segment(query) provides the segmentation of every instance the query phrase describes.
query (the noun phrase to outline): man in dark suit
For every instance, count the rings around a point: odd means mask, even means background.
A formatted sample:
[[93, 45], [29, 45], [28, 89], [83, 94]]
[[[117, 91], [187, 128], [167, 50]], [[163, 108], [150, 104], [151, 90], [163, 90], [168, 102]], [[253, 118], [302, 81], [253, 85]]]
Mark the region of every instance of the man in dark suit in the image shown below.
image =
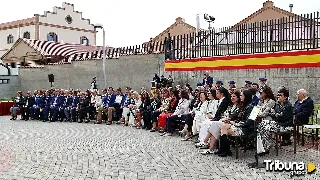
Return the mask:
[[310, 116], [311, 116], [314, 108], [314, 102], [309, 96], [308, 98], [308, 93], [305, 89], [301, 89], [297, 91], [297, 100], [294, 105], [294, 113], [295, 117], [299, 124], [304, 124], [302, 125], [308, 124]]
[[[25, 112], [24, 118], [26, 121], [29, 120], [31, 114], [31, 117], [33, 117], [33, 113], [32, 108], [35, 102], [35, 97], [32, 96], [31, 91], [29, 91], [28, 90], [27, 95], [25, 98], [25, 104], [24, 109], [26, 109], [22, 112]], [[31, 109], [31, 113], [30, 111]]]
[[216, 110], [215, 117], [214, 116], [213, 121], [219, 121], [221, 118], [223, 114], [227, 109], [230, 103], [230, 96], [228, 90], [223, 87], [220, 87], [220, 88], [216, 90], [216, 95], [218, 99], [219, 97], [217, 112]]
[[213, 84], [213, 78], [210, 76], [208, 71], [207, 70], [204, 74], [205, 77], [204, 77], [202, 85], [205, 86], [207, 85], [212, 86]]

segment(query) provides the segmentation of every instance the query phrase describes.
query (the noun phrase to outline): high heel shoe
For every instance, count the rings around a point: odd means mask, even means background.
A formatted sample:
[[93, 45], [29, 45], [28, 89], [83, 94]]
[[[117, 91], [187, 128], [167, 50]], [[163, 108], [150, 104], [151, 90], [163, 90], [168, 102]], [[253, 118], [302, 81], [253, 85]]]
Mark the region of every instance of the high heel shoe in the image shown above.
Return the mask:
[[182, 139], [180, 140], [183, 141], [187, 141], [193, 138], [191, 137], [193, 136], [186, 134], [188, 135], [184, 135], [186, 136]]
[[179, 131], [179, 133], [182, 137], [184, 135], [188, 132], [187, 129], [183, 129], [182, 131]]

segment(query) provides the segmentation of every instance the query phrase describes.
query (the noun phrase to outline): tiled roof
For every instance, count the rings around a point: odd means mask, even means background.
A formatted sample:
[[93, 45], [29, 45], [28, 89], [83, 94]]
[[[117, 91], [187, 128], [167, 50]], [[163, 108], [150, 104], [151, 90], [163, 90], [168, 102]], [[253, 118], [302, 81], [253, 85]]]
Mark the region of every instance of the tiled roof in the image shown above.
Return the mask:
[[273, 2], [268, 0], [269, 1], [267, 1], [263, 3], [263, 7], [258, 10], [247, 17], [238, 23], [233, 26], [236, 27], [240, 25], [248, 23], [254, 18], [258, 16], [264, 12], [268, 10], [272, 10], [279, 13], [280, 14], [282, 14], [286, 16], [297, 16], [297, 14], [295, 14], [286, 10], [276, 7]]
[[18, 27], [20, 25], [32, 24], [36, 22], [36, 18], [34, 17], [30, 18], [29, 18], [15, 21], [3, 23], [0, 24], [0, 30], [3, 29], [17, 26]]
[[153, 41], [158, 41], [159, 38], [165, 34], [169, 33], [170, 31], [171, 30], [177, 26], [179, 24], [181, 24], [186, 27], [190, 29], [194, 29], [192, 30], [196, 31], [196, 28], [193, 26], [189, 24], [184, 22], [184, 21], [181, 17], [177, 17], [179, 18], [176, 18], [176, 22], [174, 23], [158, 35], [154, 38], [153, 37]]

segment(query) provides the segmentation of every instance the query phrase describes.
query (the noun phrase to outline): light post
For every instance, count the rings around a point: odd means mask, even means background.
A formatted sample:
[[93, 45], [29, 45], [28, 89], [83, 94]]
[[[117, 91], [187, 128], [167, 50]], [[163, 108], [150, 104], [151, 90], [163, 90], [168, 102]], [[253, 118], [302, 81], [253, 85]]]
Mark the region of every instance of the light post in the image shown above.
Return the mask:
[[[208, 31], [209, 29], [209, 34], [214, 37], [212, 38], [215, 39], [215, 30], [213, 27], [213, 31], [211, 31], [212, 27], [211, 28], [211, 23], [214, 23], [215, 19], [213, 16], [206, 14], [204, 14], [204, 15], [205, 22], [206, 20], [209, 24]], [[213, 45], [212, 39], [211, 41], [210, 39], [209, 48], [208, 46], [209, 52], [211, 55], [212, 57], [214, 54], [213, 48], [212, 50], [211, 47], [212, 49], [211, 45]]]
[[102, 29], [103, 31], [103, 61], [102, 59], [103, 63], [103, 67], [104, 79], [104, 88], [108, 87], [107, 86], [106, 73], [106, 52], [105, 37], [105, 31], [104, 27], [100, 24], [96, 24], [94, 27], [96, 32], [97, 32], [96, 29]]

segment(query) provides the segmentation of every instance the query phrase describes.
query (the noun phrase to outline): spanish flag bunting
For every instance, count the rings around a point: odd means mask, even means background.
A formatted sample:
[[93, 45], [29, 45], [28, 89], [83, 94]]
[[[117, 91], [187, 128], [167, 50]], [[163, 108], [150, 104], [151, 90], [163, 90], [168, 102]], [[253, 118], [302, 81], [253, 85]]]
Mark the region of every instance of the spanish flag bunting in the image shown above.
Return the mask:
[[301, 51], [281, 52], [273, 53], [255, 54], [245, 55], [227, 56], [223, 56], [203, 58], [190, 59], [178, 60], [167, 60], [165, 63], [165, 71], [186, 71], [209, 70], [229, 70], [252, 69], [259, 69], [282, 68], [299, 68], [316, 67], [320, 67], [320, 49], [315, 49], [317, 50]]

